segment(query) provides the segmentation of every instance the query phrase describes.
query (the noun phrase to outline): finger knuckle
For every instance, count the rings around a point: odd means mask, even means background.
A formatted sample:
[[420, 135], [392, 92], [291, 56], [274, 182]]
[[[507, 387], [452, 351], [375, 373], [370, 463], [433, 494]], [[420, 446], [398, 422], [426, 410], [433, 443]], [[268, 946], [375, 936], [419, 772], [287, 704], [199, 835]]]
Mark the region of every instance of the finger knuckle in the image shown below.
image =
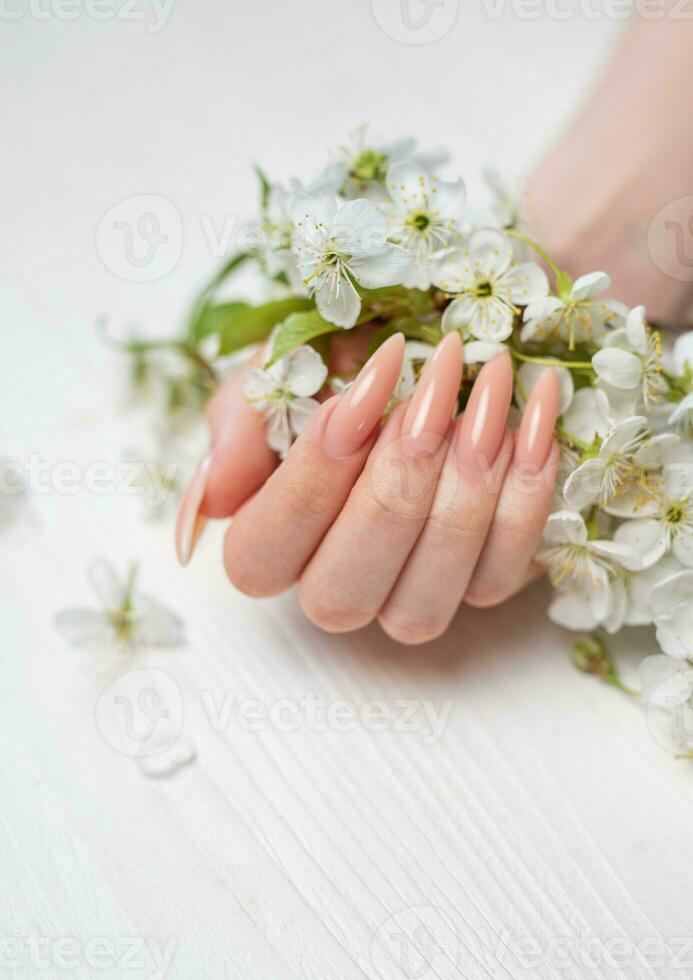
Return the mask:
[[267, 568], [261, 564], [250, 560], [246, 550], [238, 546], [233, 537], [227, 536], [224, 548], [224, 564], [227, 576], [234, 587], [244, 595], [254, 598], [261, 598], [276, 595], [288, 588], [291, 583], [278, 576], [277, 569]]
[[337, 633], [353, 631], [366, 625], [373, 620], [373, 612], [358, 607], [346, 598], [339, 596], [331, 590], [306, 586], [302, 581], [299, 585], [299, 600], [304, 613], [311, 623], [326, 632]]
[[433, 641], [444, 633], [448, 624], [439, 620], [397, 611], [385, 611], [379, 617], [379, 623], [384, 632], [392, 639], [399, 643], [406, 645], [418, 645]]
[[465, 596], [464, 600], [466, 605], [476, 608], [490, 608], [500, 605], [506, 601], [509, 596], [509, 592], [495, 583], [486, 583], [482, 581], [471, 585]]

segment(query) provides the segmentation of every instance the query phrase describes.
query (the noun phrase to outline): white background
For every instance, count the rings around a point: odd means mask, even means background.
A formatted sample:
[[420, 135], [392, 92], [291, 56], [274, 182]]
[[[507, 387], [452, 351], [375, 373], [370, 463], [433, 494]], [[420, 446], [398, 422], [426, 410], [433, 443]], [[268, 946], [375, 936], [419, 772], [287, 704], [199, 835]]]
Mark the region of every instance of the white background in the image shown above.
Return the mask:
[[[128, 936], [174, 949], [168, 977], [343, 980], [366, 977], [610, 977], [619, 975], [600, 952], [589, 966], [593, 936], [610, 943], [630, 979], [691, 975], [667, 966], [661, 944], [692, 933], [690, 764], [673, 760], [653, 741], [639, 706], [569, 667], [570, 637], [546, 623], [544, 585], [491, 613], [464, 611], [446, 638], [419, 651], [404, 650], [370, 628], [350, 637], [326, 637], [304, 622], [292, 595], [254, 604], [226, 584], [219, 559], [220, 529], [211, 529], [187, 572], [175, 566], [170, 526], [145, 524], [132, 498], [51, 490], [31, 493], [17, 522], [0, 532], [2, 582], [0, 652], [0, 938], [13, 937], [11, 976], [153, 976], [152, 960], [131, 969], [121, 958]], [[66, 20], [57, 6], [6, 0], [0, 20], [1, 52], [0, 458], [65, 463], [115, 462], [145, 438], [123, 414], [114, 377], [120, 362], [98, 342], [94, 321], [105, 314], [114, 327], [174, 332], [196, 287], [218, 263], [203, 227], [252, 214], [256, 193], [253, 160], [276, 178], [313, 173], [353, 127], [368, 120], [383, 139], [416, 132], [424, 145], [446, 143], [473, 191], [480, 165], [491, 160], [509, 175], [523, 172], [569, 115], [620, 26], [602, 16], [526, 20], [508, 3], [497, 20], [479, 3], [465, 2], [448, 34], [431, 44], [403, 44], [380, 29], [367, 0], [251, 3], [177, 0], [160, 30], [154, 9], [144, 3], [99, 22], [79, 3]], [[197, 751], [197, 761], [167, 780], [146, 779], [131, 758], [108, 745], [94, 720], [104, 680], [87, 671], [52, 627], [57, 609], [93, 602], [83, 574], [96, 556], [142, 563], [142, 584], [186, 619], [188, 647], [138, 661], [164, 671], [164, 687], [183, 707], [183, 736]], [[426, 699], [454, 702], [443, 736], [433, 745], [421, 731], [244, 731], [233, 712], [225, 731], [215, 731], [204, 708], [207, 691], [220, 703], [229, 692], [270, 705], [311, 692], [327, 700]], [[153, 283], [134, 283], [106, 267], [95, 246], [100, 220], [119, 201], [143, 193], [164, 196], [180, 216], [182, 235], [176, 267]], [[653, 643], [648, 633], [628, 633], [618, 644], [626, 675]], [[104, 939], [106, 951], [95, 966], [89, 941]], [[376, 2], [380, 18], [397, 15], [397, 4]], [[26, 942], [40, 938], [42, 969]], [[417, 957], [417, 949], [433, 950], [428, 968]], [[448, 16], [451, 0], [432, 15]]]

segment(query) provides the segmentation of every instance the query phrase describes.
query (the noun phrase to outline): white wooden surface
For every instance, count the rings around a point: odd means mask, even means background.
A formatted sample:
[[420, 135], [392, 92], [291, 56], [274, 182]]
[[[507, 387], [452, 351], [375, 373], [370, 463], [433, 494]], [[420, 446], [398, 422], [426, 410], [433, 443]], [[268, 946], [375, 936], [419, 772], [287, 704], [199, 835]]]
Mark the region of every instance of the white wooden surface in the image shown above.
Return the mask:
[[[545, 622], [543, 585], [492, 613], [464, 611], [447, 637], [418, 652], [399, 648], [373, 628], [348, 637], [326, 637], [304, 622], [292, 595], [256, 604], [232, 592], [219, 565], [220, 529], [211, 531], [187, 572], [174, 565], [170, 526], [145, 524], [132, 497], [51, 491], [31, 493], [19, 521], [1, 532], [0, 732], [0, 961], [3, 976], [139, 977], [346, 980], [353, 978], [640, 978], [692, 976], [693, 953], [680, 941], [693, 933], [691, 770], [655, 745], [638, 706], [568, 666], [568, 637]], [[81, 475], [97, 460], [117, 463], [133, 432], [115, 410], [114, 362], [94, 338], [93, 319], [106, 311], [116, 322], [167, 331], [214, 260], [205, 245], [200, 216], [246, 213], [254, 190], [248, 167], [257, 158], [278, 176], [290, 175], [366, 117], [386, 136], [409, 130], [451, 145], [465, 173], [491, 158], [510, 170], [526, 165], [569, 108], [616, 27], [604, 19], [526, 22], [507, 13], [496, 21], [466, 7], [445, 39], [423, 47], [398, 45], [377, 27], [365, 1], [347, 7], [330, 2], [195, 5], [178, 1], [164, 30], [152, 34], [138, 21], [22, 17], [2, 24], [2, 390], [0, 457], [76, 464]], [[99, 696], [111, 678], [89, 673], [53, 629], [57, 609], [92, 602], [83, 574], [95, 556], [142, 562], [142, 585], [184, 616], [190, 641], [185, 649], [140, 658], [129, 669], [155, 668], [167, 707], [182, 699], [181, 744], [194, 744], [197, 760], [167, 779], [146, 779], [132, 758], [110, 746], [97, 725]], [[116, 278], [100, 261], [93, 242], [100, 217], [123, 196], [165, 194], [183, 215], [184, 248], [175, 272], [144, 286]], [[296, 731], [247, 731], [236, 709], [240, 701], [299, 703], [310, 694], [330, 705], [415, 702], [418, 730], [348, 730], [305, 723]], [[619, 645], [626, 672], [648, 648], [648, 634], [629, 633]], [[452, 705], [440, 738], [432, 741], [423, 710]]]

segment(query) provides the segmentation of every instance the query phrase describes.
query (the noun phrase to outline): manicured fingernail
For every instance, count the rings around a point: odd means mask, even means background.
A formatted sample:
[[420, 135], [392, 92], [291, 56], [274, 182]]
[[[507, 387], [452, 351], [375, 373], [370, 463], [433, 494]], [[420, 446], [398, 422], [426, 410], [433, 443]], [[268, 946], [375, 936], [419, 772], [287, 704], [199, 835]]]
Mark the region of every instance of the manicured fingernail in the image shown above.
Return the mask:
[[457, 460], [462, 467], [481, 471], [493, 464], [503, 441], [513, 389], [513, 375], [510, 357], [505, 351], [486, 363], [481, 370], [472, 389], [459, 430], [456, 445]]
[[350, 456], [362, 446], [380, 420], [400, 374], [404, 349], [404, 335], [398, 332], [381, 345], [363, 367], [350, 387], [344, 394], [329, 419], [324, 432], [324, 445], [330, 455], [342, 458]]
[[443, 339], [424, 368], [408, 407], [402, 425], [402, 447], [412, 455], [424, 449], [434, 453], [450, 425], [460, 387], [462, 368], [462, 345], [459, 333], [455, 331]]
[[554, 427], [559, 407], [559, 386], [556, 371], [549, 366], [542, 372], [527, 401], [517, 435], [515, 450], [515, 462], [543, 467], [549, 455], [553, 442]]
[[181, 565], [185, 566], [189, 563], [196, 545], [208, 519], [198, 512], [205, 493], [212, 459], [211, 449], [202, 457], [186, 490], [181, 501], [177, 519], [175, 535], [175, 543], [177, 556]]

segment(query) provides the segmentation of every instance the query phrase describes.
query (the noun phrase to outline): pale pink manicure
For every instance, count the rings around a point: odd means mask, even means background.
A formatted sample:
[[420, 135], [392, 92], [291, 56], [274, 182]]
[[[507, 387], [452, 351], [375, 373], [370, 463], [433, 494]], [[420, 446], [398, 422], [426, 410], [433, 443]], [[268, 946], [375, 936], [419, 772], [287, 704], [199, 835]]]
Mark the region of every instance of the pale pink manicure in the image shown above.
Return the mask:
[[455, 331], [443, 339], [423, 370], [403, 420], [402, 427], [403, 447], [409, 452], [414, 454], [423, 449], [434, 452], [450, 426], [460, 386], [462, 367], [462, 345], [459, 333]]
[[189, 563], [196, 545], [208, 519], [199, 513], [199, 509], [205, 494], [212, 457], [212, 452], [208, 451], [199, 462], [192, 478], [182, 498], [176, 523], [175, 542], [177, 556], [181, 565], [185, 566]]
[[404, 335], [398, 332], [381, 345], [363, 367], [350, 387], [343, 395], [339, 403], [328, 420], [323, 437], [326, 450], [330, 455], [342, 458], [350, 456], [362, 446], [378, 423], [386, 407], [400, 374], [404, 350]]
[[559, 386], [556, 371], [549, 366], [542, 372], [527, 401], [517, 435], [515, 449], [515, 462], [521, 464], [530, 464], [542, 468], [547, 460], [553, 443], [554, 428], [559, 406]]
[[485, 364], [478, 375], [469, 397], [457, 438], [456, 447], [457, 459], [462, 467], [481, 471], [493, 464], [503, 441], [513, 389], [513, 375], [510, 355], [504, 352]]

